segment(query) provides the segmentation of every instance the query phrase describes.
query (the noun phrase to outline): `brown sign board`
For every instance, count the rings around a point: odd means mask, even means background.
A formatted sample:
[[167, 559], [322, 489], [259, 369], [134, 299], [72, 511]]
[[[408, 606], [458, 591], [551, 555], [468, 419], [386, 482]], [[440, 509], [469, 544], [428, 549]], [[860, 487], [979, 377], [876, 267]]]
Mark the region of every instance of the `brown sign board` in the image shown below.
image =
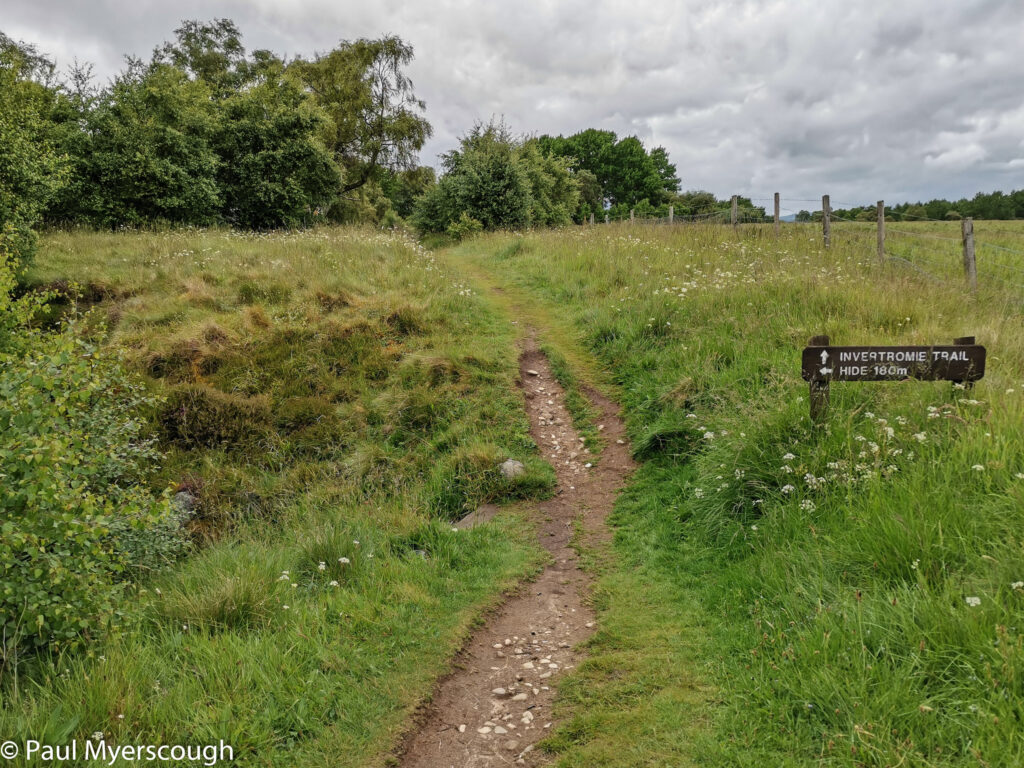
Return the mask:
[[808, 346], [802, 352], [802, 376], [805, 381], [826, 383], [836, 381], [894, 381], [910, 379], [927, 380], [947, 380], [959, 382], [972, 382], [982, 379], [985, 369], [986, 351], [984, 346], [972, 344], [917, 346]]

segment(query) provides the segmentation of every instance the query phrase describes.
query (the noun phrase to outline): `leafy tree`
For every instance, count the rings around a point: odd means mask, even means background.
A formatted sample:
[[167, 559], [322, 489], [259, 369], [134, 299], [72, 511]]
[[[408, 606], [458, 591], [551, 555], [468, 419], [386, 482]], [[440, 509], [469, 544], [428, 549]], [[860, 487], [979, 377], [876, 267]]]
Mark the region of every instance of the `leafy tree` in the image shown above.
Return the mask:
[[59, 191], [67, 180], [67, 161], [52, 145], [45, 116], [46, 105], [50, 99], [46, 85], [31, 78], [41, 76], [45, 79], [53, 68], [30, 47], [18, 45], [0, 32], [0, 262], [10, 260], [23, 266], [32, 258], [36, 243], [34, 231], [48, 203]]
[[85, 115], [86, 130], [77, 139], [74, 180], [60, 212], [68, 218], [85, 220], [103, 226], [138, 225], [159, 221], [205, 225], [218, 219], [221, 197], [216, 178], [219, 160], [212, 145], [217, 119], [209, 88], [204, 82], [189, 80], [183, 71], [167, 64], [148, 66], [134, 60]]
[[175, 32], [175, 41], [165, 43], [154, 51], [153, 60], [155, 64], [164, 63], [183, 71], [192, 79], [204, 82], [210, 86], [214, 94], [222, 98], [239, 90], [247, 82], [250, 67], [241, 40], [241, 34], [234, 22], [228, 19], [215, 19], [210, 22], [187, 20]]
[[574, 172], [587, 171], [593, 174], [601, 188], [604, 202], [609, 205], [623, 204], [633, 206], [645, 199], [655, 206], [668, 202], [671, 194], [678, 191], [680, 182], [664, 148], [658, 147], [649, 153], [635, 136], [618, 140], [614, 132], [588, 129], [568, 137], [541, 136], [538, 143], [545, 153], [570, 158], [568, 167]]
[[444, 155], [442, 159], [443, 175], [435, 187], [428, 189], [418, 202], [413, 218], [417, 228], [425, 232], [445, 232], [464, 217], [477, 221], [485, 229], [518, 229], [539, 225], [557, 225], [569, 223], [579, 201], [579, 188], [564, 159], [544, 154], [538, 141], [534, 139], [524, 141], [515, 137], [504, 123], [492, 122], [486, 125], [478, 124], [460, 141], [460, 148]]
[[362, 39], [342, 42], [337, 48], [310, 61], [298, 60], [291, 67], [327, 117], [321, 133], [324, 143], [344, 171], [343, 194], [360, 188], [386, 170], [395, 172], [414, 168], [417, 153], [431, 134], [431, 127], [422, 114], [425, 104], [414, 96], [412, 83], [403, 71], [413, 58], [413, 49], [398, 37], [388, 36], [378, 40]]
[[223, 201], [223, 217], [234, 225], [253, 228], [293, 227], [311, 223], [317, 211], [329, 205], [341, 189], [342, 177], [330, 154], [317, 137], [325, 121], [323, 113], [307, 100], [299, 85], [285, 76], [283, 63], [276, 60], [265, 61], [256, 80], [245, 89], [224, 100], [214, 145], [220, 162], [217, 178]]
[[436, 184], [436, 176], [433, 168], [428, 166], [423, 166], [402, 171], [384, 170], [380, 184], [382, 192], [391, 203], [392, 209], [403, 218], [411, 217], [415, 207], [416, 199], [425, 193], [427, 189]]

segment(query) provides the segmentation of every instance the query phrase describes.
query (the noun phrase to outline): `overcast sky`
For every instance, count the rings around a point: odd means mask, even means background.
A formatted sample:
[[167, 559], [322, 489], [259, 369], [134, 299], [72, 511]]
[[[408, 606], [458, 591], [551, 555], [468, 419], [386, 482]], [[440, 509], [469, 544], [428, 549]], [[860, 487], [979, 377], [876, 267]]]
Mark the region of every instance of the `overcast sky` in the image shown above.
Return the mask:
[[428, 0], [413, 2], [333, 0], [183, 0], [173, 3], [138, 0], [3, 0], [0, 28], [13, 38], [33, 42], [63, 65], [75, 59], [92, 62], [103, 80], [117, 72], [127, 52], [145, 57], [186, 18], [231, 17], [241, 28], [247, 48], [269, 48], [280, 54], [307, 55], [333, 47], [341, 39], [396, 33], [415, 47], [416, 59], [409, 71], [435, 133], [421, 157], [429, 165], [476, 121], [500, 115], [518, 132], [571, 133], [591, 126], [639, 136], [649, 146], [666, 146], [685, 188], [765, 198], [780, 190], [785, 210], [812, 207], [798, 200], [830, 193], [834, 205], [970, 196], [980, 190], [1024, 188], [1024, 0], [780, 0], [772, 3], [731, 0], [587, 0], [583, 2]]

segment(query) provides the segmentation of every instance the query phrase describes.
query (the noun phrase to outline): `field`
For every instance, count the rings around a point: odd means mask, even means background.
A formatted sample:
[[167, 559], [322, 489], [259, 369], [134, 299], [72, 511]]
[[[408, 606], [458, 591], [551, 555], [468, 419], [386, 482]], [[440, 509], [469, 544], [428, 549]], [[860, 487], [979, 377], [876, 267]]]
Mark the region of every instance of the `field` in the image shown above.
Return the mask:
[[[378, 764], [474, 620], [508, 587], [537, 568], [541, 557], [516, 515], [478, 530], [455, 532], [449, 523], [484, 501], [545, 494], [552, 481], [551, 469], [537, 459], [515, 385], [517, 357], [511, 328], [433, 257], [403, 237], [334, 229], [293, 235], [247, 236], [224, 232], [152, 234], [53, 234], [47, 238], [33, 279], [46, 285], [77, 281], [76, 292], [110, 328], [109, 340], [167, 401], [152, 420], [168, 453], [157, 484], [192, 495], [198, 510], [192, 525], [197, 550], [175, 568], [147, 579], [130, 627], [118, 637], [4, 680], [0, 730], [54, 744], [100, 732], [116, 742], [231, 743], [241, 764]], [[510, 457], [526, 461], [528, 473], [512, 481], [502, 479], [494, 462]]]
[[[45, 236], [30, 281], [65, 288], [109, 326], [108, 341], [166, 402], [151, 419], [167, 456], [157, 483], [195, 499], [194, 552], [146, 581], [124, 632], [83, 652], [42, 662], [0, 687], [0, 732], [59, 742], [100, 732], [117, 741], [232, 742], [245, 765], [382, 765], [474, 621], [544, 561], [523, 512], [552, 490], [554, 474], [533, 446], [517, 385], [517, 338], [531, 326], [564, 383], [589, 383], [621, 403], [638, 469], [615, 505], [611, 551], [583, 552], [595, 575], [599, 630], [588, 645], [588, 660], [559, 687], [561, 721], [544, 745], [559, 766], [709, 765], [1014, 766], [1024, 761], [1024, 325], [1014, 270], [1024, 269], [1024, 225], [977, 222], [979, 292], [964, 292], [957, 224], [892, 225], [891, 254], [914, 263], [876, 264], [873, 225], [837, 224], [829, 252], [813, 225], [786, 225], [777, 240], [769, 227], [615, 225], [481, 236], [432, 252], [397, 234], [338, 228], [294, 234], [242, 235], [219, 230], [158, 233], [52, 233]], [[827, 426], [812, 428], [798, 352], [817, 333], [846, 344], [943, 343], [971, 334], [989, 350], [987, 377], [970, 390], [943, 383], [835, 384]], [[510, 502], [509, 513], [471, 531], [454, 531], [450, 522], [488, 501]], [[578, 390], [570, 387], [570, 406], [595, 452], [601, 440]], [[496, 467], [509, 456], [526, 462], [526, 474], [506, 481]]]

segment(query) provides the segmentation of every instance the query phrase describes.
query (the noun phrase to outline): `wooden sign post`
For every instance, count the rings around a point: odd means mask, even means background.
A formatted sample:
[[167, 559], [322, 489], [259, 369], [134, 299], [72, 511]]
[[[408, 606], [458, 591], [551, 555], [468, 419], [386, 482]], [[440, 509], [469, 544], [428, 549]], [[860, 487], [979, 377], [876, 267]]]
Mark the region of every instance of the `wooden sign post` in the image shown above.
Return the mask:
[[946, 380], [969, 385], [985, 376], [986, 348], [975, 344], [974, 337], [957, 338], [952, 345], [916, 346], [830, 346], [828, 336], [814, 336], [802, 353], [802, 377], [810, 384], [810, 413], [813, 422], [820, 423], [824, 420], [829, 404], [829, 385], [835, 381], [865, 381]]

